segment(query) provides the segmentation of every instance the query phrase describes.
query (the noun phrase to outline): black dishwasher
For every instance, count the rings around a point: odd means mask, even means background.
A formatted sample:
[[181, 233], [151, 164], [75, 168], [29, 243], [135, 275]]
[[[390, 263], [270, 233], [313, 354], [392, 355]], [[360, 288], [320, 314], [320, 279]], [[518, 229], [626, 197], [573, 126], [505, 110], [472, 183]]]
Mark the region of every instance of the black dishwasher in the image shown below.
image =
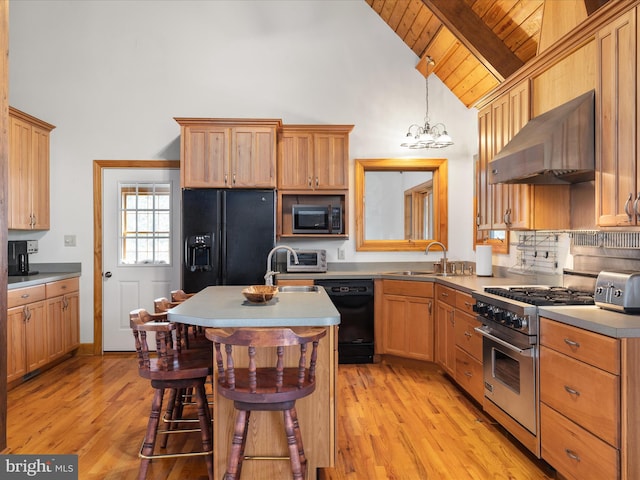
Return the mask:
[[338, 353], [339, 363], [345, 364], [368, 363], [373, 363], [374, 347], [374, 285], [373, 280], [361, 279], [342, 279], [338, 280], [315, 280], [315, 284], [324, 288], [340, 314], [341, 320], [338, 331]]

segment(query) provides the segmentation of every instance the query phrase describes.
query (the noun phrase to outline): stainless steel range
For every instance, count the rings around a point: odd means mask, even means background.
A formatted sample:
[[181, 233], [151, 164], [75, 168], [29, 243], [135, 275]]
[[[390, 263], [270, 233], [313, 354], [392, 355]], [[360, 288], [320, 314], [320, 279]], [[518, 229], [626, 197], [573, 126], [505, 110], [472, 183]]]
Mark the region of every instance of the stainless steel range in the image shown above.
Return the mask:
[[533, 286], [513, 286], [511, 287], [487, 287], [483, 292], [474, 292], [473, 296], [476, 300], [475, 311], [482, 326], [475, 329], [483, 336], [483, 372], [485, 400], [491, 402], [521, 425], [526, 430], [511, 431], [525, 446], [538, 445], [530, 450], [539, 457], [539, 443], [537, 439], [539, 427], [538, 382], [538, 331], [539, 327], [538, 306], [583, 305], [593, 304], [593, 290], [575, 290], [565, 287]]

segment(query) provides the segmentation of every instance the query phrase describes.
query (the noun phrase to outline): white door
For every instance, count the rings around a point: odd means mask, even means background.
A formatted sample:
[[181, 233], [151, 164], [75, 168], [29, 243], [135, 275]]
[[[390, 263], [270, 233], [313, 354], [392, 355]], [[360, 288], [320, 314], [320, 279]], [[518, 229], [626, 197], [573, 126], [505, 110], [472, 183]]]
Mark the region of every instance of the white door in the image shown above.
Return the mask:
[[180, 190], [178, 169], [107, 169], [103, 171], [103, 351], [134, 351], [134, 342], [129, 323], [129, 311], [139, 308], [144, 308], [152, 312], [154, 298], [169, 297], [171, 291], [180, 287]]

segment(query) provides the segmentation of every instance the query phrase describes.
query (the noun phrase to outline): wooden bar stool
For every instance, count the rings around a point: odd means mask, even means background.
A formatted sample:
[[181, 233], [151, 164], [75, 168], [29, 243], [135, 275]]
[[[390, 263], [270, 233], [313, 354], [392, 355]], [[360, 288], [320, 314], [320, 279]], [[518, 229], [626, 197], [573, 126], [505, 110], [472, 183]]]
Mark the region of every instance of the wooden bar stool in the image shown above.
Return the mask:
[[[171, 339], [175, 330], [175, 324], [165, 321], [160, 321], [162, 314], [153, 315], [142, 309], [130, 312], [130, 325], [133, 332], [138, 360], [138, 372], [141, 377], [149, 380], [155, 391], [146, 432], [139, 454], [141, 461], [138, 479], [145, 480], [150, 461], [155, 458], [170, 458], [188, 456], [204, 456], [210, 480], [213, 476], [213, 450], [211, 416], [206, 396], [205, 383], [212, 367], [212, 355], [204, 351], [186, 351], [179, 353], [171, 347]], [[197, 406], [199, 429], [184, 429], [158, 430], [164, 396], [166, 389], [177, 391], [184, 389], [193, 389]], [[201, 431], [202, 450], [196, 452], [154, 453], [158, 434], [196, 432]], [[154, 355], [149, 349], [147, 341], [147, 332], [155, 332], [157, 349]]]
[[[179, 348], [184, 348], [188, 349], [195, 348], [202, 348], [211, 349], [212, 347], [211, 343], [205, 337], [203, 333], [198, 331], [199, 327], [189, 325], [187, 324], [181, 323], [176, 325], [176, 338], [178, 342]], [[185, 300], [169, 300], [165, 297], [161, 297], [154, 300], [154, 309], [156, 313], [165, 313], [170, 309], [181, 304]]]
[[[187, 300], [195, 295], [195, 293], [186, 293], [181, 289], [170, 291], [171, 302], [178, 304]], [[193, 337], [187, 337], [188, 342], [190, 338], [195, 338], [197, 342], [204, 340], [204, 331], [203, 327], [197, 326], [187, 326], [187, 329], [191, 331]]]
[[[234, 401], [234, 407], [237, 411], [230, 455], [224, 480], [234, 480], [240, 477], [251, 411], [282, 411], [292, 473], [295, 480], [302, 480], [306, 475], [306, 460], [295, 405], [296, 400], [309, 395], [315, 390], [315, 373], [319, 340], [326, 335], [326, 329], [319, 327], [294, 329], [288, 328], [266, 328], [206, 329], [206, 337], [214, 343], [215, 359], [218, 375], [218, 391], [224, 397]], [[256, 359], [256, 348], [275, 347], [275, 358], [270, 366], [258, 366]], [[300, 345], [300, 357], [296, 367], [284, 367], [284, 347]], [[233, 347], [246, 347], [248, 354], [248, 367], [236, 369], [233, 355]], [[307, 347], [312, 342], [312, 348], [309, 354]], [[224, 345], [224, 359], [221, 346]]]
[[192, 293], [188, 293], [190, 294], [185, 293], [183, 289], [177, 289], [179, 290], [174, 290], [170, 292], [171, 294], [171, 301], [174, 302], [180, 302], [186, 300], [196, 294]]
[[[195, 404], [194, 397], [194, 393], [192, 389], [170, 390], [165, 414], [163, 417], [163, 422], [168, 423], [170, 430], [174, 429], [179, 423], [188, 423], [197, 422], [198, 420], [194, 418], [185, 418], [183, 415], [185, 406]], [[176, 323], [176, 342], [178, 353], [183, 350], [204, 349], [212, 353], [212, 343], [202, 335], [192, 337], [190, 333], [189, 325], [186, 324]], [[165, 297], [161, 297], [154, 300], [154, 309], [156, 314], [165, 314], [170, 309], [182, 303], [181, 301], [170, 301]], [[166, 447], [168, 435], [165, 435], [162, 440], [161, 447]], [[214, 356], [210, 355], [212, 367]], [[166, 321], [166, 314], [162, 317]], [[209, 401], [209, 405], [212, 405], [212, 401]]]

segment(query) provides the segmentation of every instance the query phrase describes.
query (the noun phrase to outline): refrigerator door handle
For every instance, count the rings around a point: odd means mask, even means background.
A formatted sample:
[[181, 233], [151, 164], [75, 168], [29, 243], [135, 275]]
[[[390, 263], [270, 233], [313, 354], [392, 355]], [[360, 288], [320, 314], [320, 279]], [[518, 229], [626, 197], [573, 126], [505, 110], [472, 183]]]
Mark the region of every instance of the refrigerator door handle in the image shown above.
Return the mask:
[[222, 193], [222, 208], [219, 222], [217, 226], [218, 230], [218, 236], [220, 245], [218, 261], [219, 261], [219, 284], [226, 284], [228, 279], [227, 256], [227, 197], [228, 193], [224, 190]]

